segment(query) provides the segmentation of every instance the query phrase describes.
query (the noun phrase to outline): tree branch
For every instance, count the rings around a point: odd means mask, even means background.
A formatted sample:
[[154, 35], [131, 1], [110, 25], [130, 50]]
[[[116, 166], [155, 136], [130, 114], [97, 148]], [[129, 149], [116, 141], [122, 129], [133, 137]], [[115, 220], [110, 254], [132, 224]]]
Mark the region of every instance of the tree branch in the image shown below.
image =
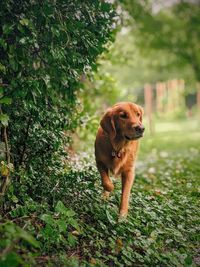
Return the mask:
[[[7, 127], [5, 126], [3, 126], [3, 135], [5, 146], [5, 153], [7, 164], [8, 166], [10, 163], [10, 153], [8, 141], [7, 131]], [[5, 194], [7, 188], [10, 181], [9, 171], [8, 170], [8, 174], [4, 176], [2, 176], [2, 181], [0, 187], [0, 195], [2, 198]], [[0, 105], [0, 113], [3, 114], [1, 107]]]

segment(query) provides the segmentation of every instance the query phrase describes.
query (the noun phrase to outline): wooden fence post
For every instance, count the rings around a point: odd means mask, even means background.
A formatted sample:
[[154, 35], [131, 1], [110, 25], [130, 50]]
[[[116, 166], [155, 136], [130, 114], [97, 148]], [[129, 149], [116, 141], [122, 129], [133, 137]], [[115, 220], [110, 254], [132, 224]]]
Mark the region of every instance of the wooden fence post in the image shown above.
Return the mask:
[[153, 106], [153, 97], [152, 86], [149, 84], [145, 84], [144, 89], [145, 108], [145, 112], [148, 120], [149, 130], [151, 135], [154, 131], [152, 118]]
[[197, 110], [200, 115], [200, 82], [198, 82], [197, 85]]
[[179, 88], [179, 84], [178, 80], [174, 79], [175, 80], [171, 80], [167, 81], [167, 112], [170, 113], [175, 112], [179, 107], [180, 98], [179, 94], [180, 92]]
[[163, 82], [157, 82], [156, 85], [156, 111], [160, 113], [164, 113], [165, 109], [165, 105], [166, 91], [166, 84]]
[[156, 85], [156, 111], [160, 113], [161, 112], [163, 111], [162, 100], [162, 87], [161, 82], [157, 82]]

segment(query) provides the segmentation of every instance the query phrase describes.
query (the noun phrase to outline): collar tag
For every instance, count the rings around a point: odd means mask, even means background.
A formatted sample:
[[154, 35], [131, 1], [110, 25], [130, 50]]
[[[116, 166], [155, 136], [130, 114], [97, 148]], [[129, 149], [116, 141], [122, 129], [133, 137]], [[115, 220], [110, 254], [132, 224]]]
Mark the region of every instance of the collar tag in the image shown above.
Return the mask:
[[119, 151], [117, 154], [118, 159], [119, 158], [121, 157], [121, 153]]
[[112, 157], [115, 157], [116, 155], [115, 151], [112, 151]]
[[112, 151], [112, 157], [116, 157], [120, 158], [121, 156], [121, 152]]

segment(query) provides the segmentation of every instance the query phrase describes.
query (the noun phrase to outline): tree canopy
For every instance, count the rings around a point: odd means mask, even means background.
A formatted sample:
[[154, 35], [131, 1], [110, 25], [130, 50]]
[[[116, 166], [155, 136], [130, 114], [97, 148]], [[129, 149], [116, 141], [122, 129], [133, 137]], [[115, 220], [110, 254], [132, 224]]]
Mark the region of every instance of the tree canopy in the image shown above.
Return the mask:
[[122, 4], [127, 10], [132, 18], [131, 22], [134, 34], [137, 35], [137, 44], [142, 47], [147, 49], [164, 50], [176, 55], [179, 64], [187, 64], [192, 67], [197, 80], [200, 81], [200, 52], [199, 48], [200, 38], [200, 6], [199, 1], [180, 1], [176, 2], [167, 8], [156, 10], [154, 2], [146, 1], [137, 1], [121, 0]]

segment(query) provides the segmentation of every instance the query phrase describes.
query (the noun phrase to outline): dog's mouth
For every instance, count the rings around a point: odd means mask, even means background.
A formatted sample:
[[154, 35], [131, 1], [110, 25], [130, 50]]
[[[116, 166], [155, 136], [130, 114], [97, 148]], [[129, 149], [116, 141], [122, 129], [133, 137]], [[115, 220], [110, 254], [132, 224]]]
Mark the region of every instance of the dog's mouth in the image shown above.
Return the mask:
[[125, 135], [125, 139], [129, 141], [136, 140], [142, 137], [143, 137], [143, 133], [133, 136], [129, 136]]

